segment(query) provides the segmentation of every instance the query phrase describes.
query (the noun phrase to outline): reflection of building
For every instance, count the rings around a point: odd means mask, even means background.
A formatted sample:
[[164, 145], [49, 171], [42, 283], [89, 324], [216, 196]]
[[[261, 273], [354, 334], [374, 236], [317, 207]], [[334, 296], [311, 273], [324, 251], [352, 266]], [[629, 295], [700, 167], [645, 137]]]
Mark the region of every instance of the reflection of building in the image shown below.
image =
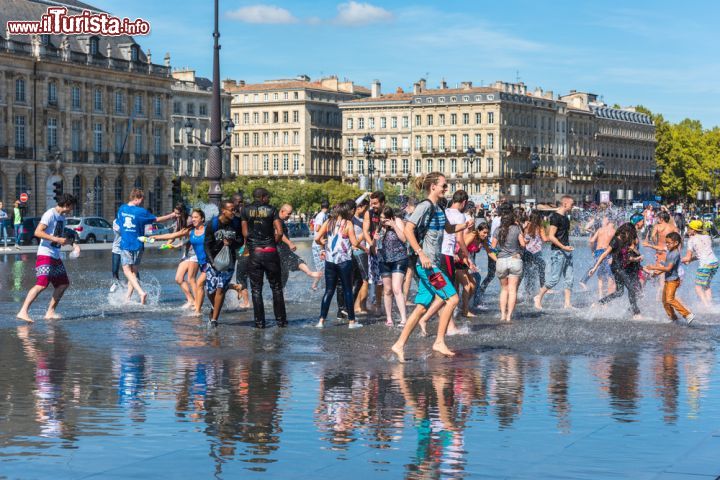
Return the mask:
[[336, 77], [329, 77], [314, 82], [304, 75], [292, 80], [273, 80], [258, 84], [247, 84], [243, 81], [224, 81], [223, 88], [233, 96], [231, 108], [233, 122], [235, 126], [232, 142], [231, 173], [254, 177], [267, 176], [291, 178], [300, 178], [317, 181], [339, 178], [340, 174], [342, 121], [338, 103], [367, 96], [370, 92], [347, 81], [341, 81]]
[[[209, 79], [196, 76], [194, 70], [177, 70], [172, 72], [172, 76], [175, 80], [172, 89], [173, 97], [171, 119], [171, 137], [173, 157], [173, 172], [184, 180], [189, 178], [198, 179], [204, 178], [207, 173], [207, 159], [209, 147], [202, 144], [195, 138], [188, 139], [185, 130], [185, 124], [189, 121], [193, 128], [192, 137], [196, 137], [208, 142], [210, 141], [210, 106], [212, 98], [212, 83]], [[229, 118], [230, 96], [221, 91], [222, 108], [221, 106], [222, 117]], [[230, 173], [229, 157], [229, 149], [223, 149], [223, 172]]]
[[170, 95], [169, 56], [165, 56], [165, 65], [153, 65], [149, 51], [146, 55], [132, 37], [37, 35], [33, 36], [7, 35], [6, 20], [39, 20], [50, 4], [67, 6], [70, 14], [80, 13], [76, 2], [42, 2], [34, 0], [14, 0], [4, 3], [0, 15], [0, 113], [0, 196], [8, 205], [23, 192], [30, 192], [29, 211], [26, 215], [38, 214], [53, 205], [53, 182], [63, 181], [64, 191], [77, 196], [80, 203], [76, 213], [98, 215], [111, 218], [120, 204], [126, 201], [131, 188], [138, 185], [146, 190], [146, 205], [156, 213], [167, 209], [169, 204], [168, 188], [171, 172], [168, 168], [168, 107]]
[[[516, 201], [531, 198], [541, 201], [554, 201], [564, 194], [575, 195], [580, 200], [592, 199], [600, 189], [608, 189], [622, 175], [630, 175], [630, 186], [641, 192], [648, 192], [654, 179], [649, 175], [654, 165], [654, 128], [649, 117], [633, 111], [608, 108], [594, 95], [573, 92], [567, 96], [557, 97], [540, 89], [530, 92], [523, 83], [496, 82], [488, 87], [473, 86], [471, 82], [464, 82], [457, 88], [448, 88], [444, 80], [438, 88], [428, 89], [423, 78], [409, 91], [382, 95], [379, 81], [373, 84], [371, 97], [340, 103], [343, 114], [343, 159], [342, 176], [346, 182], [357, 183], [360, 176], [369, 173], [363, 137], [370, 133], [375, 137], [373, 160], [374, 174], [393, 184], [407, 184], [410, 178], [433, 171], [443, 172], [450, 183], [450, 193], [461, 188], [472, 194], [495, 200], [502, 195]], [[606, 176], [600, 176], [594, 164], [604, 160]], [[474, 149], [474, 156], [469, 156], [468, 148]]]

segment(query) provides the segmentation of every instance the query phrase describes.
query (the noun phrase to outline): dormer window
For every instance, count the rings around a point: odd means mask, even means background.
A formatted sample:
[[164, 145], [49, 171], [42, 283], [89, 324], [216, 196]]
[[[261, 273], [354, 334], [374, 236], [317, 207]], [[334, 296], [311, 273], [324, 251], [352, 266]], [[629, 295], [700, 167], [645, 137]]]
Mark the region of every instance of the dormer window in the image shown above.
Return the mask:
[[89, 48], [90, 54], [94, 56], [99, 54], [99, 38], [97, 37], [90, 37], [89, 42]]
[[138, 45], [132, 45], [131, 48], [131, 61], [139, 61], [139, 49]]

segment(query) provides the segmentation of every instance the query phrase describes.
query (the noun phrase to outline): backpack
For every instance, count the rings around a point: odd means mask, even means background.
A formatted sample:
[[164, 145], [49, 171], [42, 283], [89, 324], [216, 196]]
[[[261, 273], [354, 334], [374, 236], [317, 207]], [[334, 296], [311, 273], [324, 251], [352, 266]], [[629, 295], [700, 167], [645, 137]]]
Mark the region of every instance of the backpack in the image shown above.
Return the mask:
[[432, 219], [435, 215], [437, 211], [438, 205], [433, 204], [430, 200], [426, 199], [417, 204], [416, 208], [420, 206], [422, 203], [426, 202], [430, 203], [430, 208], [423, 214], [415, 228], [415, 236], [419, 244], [422, 248], [423, 241], [429, 229], [430, 224]]

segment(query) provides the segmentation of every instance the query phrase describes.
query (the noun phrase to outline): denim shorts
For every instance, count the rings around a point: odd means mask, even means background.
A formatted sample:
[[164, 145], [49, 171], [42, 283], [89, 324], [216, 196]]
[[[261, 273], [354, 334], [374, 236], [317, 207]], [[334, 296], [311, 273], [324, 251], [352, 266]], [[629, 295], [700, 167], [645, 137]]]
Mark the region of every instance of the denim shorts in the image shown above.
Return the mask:
[[498, 258], [496, 265], [496, 275], [498, 279], [503, 279], [509, 277], [521, 277], [523, 272], [523, 262], [521, 258], [509, 257], [504, 257], [502, 258]]
[[398, 273], [404, 274], [407, 272], [408, 264], [408, 260], [409, 259], [405, 258], [400, 260], [391, 262], [380, 262], [380, 273], [381, 277], [389, 277], [393, 275], [391, 274]]
[[[612, 278], [612, 273], [610, 270], [610, 256], [607, 256], [603, 262], [602, 262], [597, 270], [598, 278], [603, 279], [608, 279]], [[599, 249], [594, 251], [594, 259], [596, 262], [605, 251], [605, 249]]]
[[563, 289], [569, 290], [572, 289], [574, 273], [573, 270], [573, 259], [572, 252], [567, 252], [560, 250], [551, 250], [550, 257], [549, 273], [546, 275], [545, 288], [552, 289], [562, 282]]
[[123, 266], [127, 266], [140, 265], [144, 250], [142, 248], [136, 251], [121, 250], [121, 262]]

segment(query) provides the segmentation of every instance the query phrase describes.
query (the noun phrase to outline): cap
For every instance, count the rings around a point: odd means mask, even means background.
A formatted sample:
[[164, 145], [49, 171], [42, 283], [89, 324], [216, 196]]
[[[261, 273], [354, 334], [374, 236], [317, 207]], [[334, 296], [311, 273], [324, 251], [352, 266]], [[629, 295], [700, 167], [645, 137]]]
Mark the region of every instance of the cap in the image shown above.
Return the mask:
[[638, 213], [631, 215], [630, 222], [634, 225], [636, 225], [642, 221], [644, 221], [644, 217], [640, 214]]
[[689, 222], [688, 227], [693, 230], [696, 231], [700, 232], [704, 229], [704, 225], [702, 221], [700, 220], [693, 220]]

